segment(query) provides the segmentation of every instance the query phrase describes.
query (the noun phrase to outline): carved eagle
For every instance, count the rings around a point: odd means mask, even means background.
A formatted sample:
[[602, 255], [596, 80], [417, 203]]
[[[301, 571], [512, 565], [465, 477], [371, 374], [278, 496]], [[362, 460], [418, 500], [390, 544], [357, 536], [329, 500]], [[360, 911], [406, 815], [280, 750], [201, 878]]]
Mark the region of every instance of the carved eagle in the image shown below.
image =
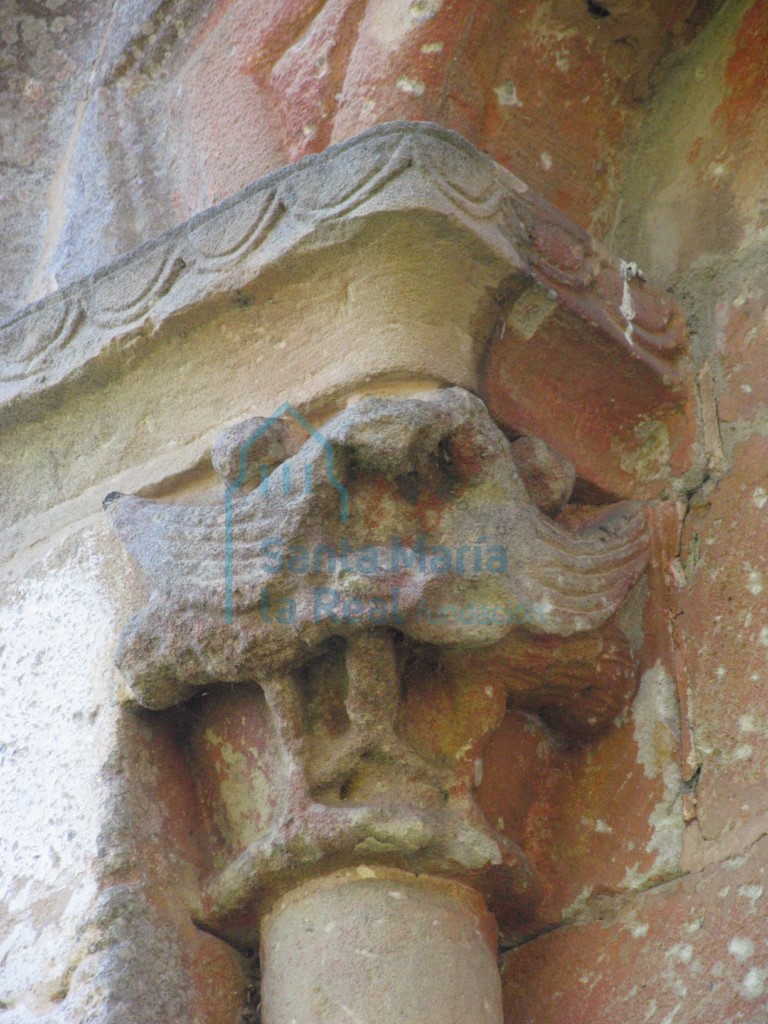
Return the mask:
[[532, 500], [514, 460], [511, 443], [492, 421], [482, 401], [462, 388], [452, 388], [407, 400], [362, 399], [316, 431], [289, 408], [311, 435], [297, 450], [285, 419], [253, 420], [226, 432], [212, 455], [225, 487], [223, 501], [190, 507], [112, 493], [104, 503], [119, 538], [153, 584], [153, 596], [123, 631], [117, 659], [139, 701], [156, 709], [175, 703], [209, 681], [259, 679], [305, 659], [330, 637], [379, 626], [392, 627], [422, 642], [471, 648], [498, 642], [512, 631], [565, 637], [597, 629], [615, 613], [648, 560], [648, 533], [642, 508], [628, 501], [604, 507], [596, 517], [573, 529], [543, 513]]

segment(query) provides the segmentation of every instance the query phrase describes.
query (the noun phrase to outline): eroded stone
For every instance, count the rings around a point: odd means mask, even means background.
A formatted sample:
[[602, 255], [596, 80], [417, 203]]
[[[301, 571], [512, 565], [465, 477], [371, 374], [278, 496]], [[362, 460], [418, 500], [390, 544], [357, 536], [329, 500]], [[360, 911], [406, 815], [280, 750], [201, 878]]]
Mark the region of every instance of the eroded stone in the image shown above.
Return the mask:
[[[299, 871], [341, 858], [358, 862], [370, 856], [472, 879], [516, 915], [530, 910], [537, 890], [533, 873], [518, 845], [485, 822], [472, 798], [485, 737], [500, 724], [507, 696], [573, 735], [591, 736], [620, 712], [634, 690], [634, 664], [624, 633], [607, 625], [646, 564], [649, 541], [641, 509], [626, 503], [604, 509], [569, 528], [539, 512], [517, 471], [510, 444], [476, 397], [459, 389], [446, 389], [419, 399], [362, 399], [325, 425], [254, 490], [242, 491], [248, 452], [267, 452], [263, 420], [229, 431], [221, 446], [225, 504], [177, 506], [112, 494], [105, 504], [116, 531], [156, 587], [148, 605], [124, 631], [117, 658], [136, 698], [152, 709], [185, 701], [204, 685], [259, 682], [267, 704], [243, 698], [259, 742], [247, 742], [241, 729], [202, 702], [192, 744], [207, 782], [202, 788], [229, 852], [205, 893], [196, 918], [215, 932], [249, 942], [263, 907]], [[478, 648], [475, 672], [483, 665], [504, 682], [483, 685], [490, 695], [485, 711], [464, 721], [462, 746], [441, 752], [402, 736], [402, 689], [444, 671], [418, 652], [447, 648], [443, 666], [458, 679], [468, 674], [467, 648]], [[280, 754], [266, 761], [257, 751], [268, 736], [272, 727]], [[279, 447], [288, 428], [277, 425]]]

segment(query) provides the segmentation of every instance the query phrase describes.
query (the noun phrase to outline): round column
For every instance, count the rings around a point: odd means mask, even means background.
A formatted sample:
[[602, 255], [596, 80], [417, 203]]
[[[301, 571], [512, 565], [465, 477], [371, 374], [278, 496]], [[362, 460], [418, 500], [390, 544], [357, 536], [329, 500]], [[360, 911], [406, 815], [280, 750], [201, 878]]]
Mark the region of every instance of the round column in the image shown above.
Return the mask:
[[485, 1024], [503, 1024], [496, 923], [478, 892], [454, 881], [382, 867], [360, 867], [341, 871], [306, 883], [286, 895], [263, 920], [261, 932], [262, 1018], [264, 1024]]

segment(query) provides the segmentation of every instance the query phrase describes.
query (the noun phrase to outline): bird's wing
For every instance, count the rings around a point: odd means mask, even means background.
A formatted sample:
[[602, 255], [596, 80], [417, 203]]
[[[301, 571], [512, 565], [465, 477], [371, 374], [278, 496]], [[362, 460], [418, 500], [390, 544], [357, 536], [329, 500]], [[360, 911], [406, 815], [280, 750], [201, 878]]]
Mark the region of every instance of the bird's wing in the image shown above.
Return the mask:
[[520, 582], [520, 589], [531, 608], [527, 622], [533, 631], [564, 636], [597, 628], [613, 615], [646, 566], [649, 556], [649, 534], [642, 507], [632, 502], [622, 502], [612, 506], [599, 519], [577, 529], [570, 529], [537, 513], [533, 518], [534, 536], [527, 570]]
[[111, 523], [122, 543], [147, 576], [165, 593], [180, 593], [191, 589], [204, 591], [224, 585], [225, 543], [225, 518], [223, 506], [184, 506], [167, 504], [129, 495], [122, 495], [110, 501], [106, 507]]

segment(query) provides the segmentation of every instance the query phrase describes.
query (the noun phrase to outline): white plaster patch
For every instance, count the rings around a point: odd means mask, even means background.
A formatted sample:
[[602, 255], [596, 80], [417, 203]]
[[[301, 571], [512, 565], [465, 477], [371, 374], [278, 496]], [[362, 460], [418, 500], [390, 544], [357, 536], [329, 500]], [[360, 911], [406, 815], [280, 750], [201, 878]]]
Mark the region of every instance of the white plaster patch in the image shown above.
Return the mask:
[[[679, 710], [674, 682], [659, 659], [654, 666], [643, 673], [637, 695], [632, 706], [632, 717], [634, 737], [638, 750], [637, 758], [647, 778], [652, 779], [662, 776], [665, 792], [648, 819], [654, 833], [645, 849], [657, 853], [653, 874], [677, 869], [682, 849], [683, 818], [681, 811], [681, 775], [677, 753], [679, 746]], [[631, 888], [645, 881], [633, 867], [627, 870], [623, 884]]]
[[564, 922], [571, 921], [585, 910], [593, 890], [593, 886], [585, 886], [573, 901], [563, 910], [562, 917]]
[[494, 88], [494, 91], [497, 97], [498, 103], [502, 106], [513, 106], [522, 107], [523, 104], [518, 95], [515, 85], [511, 82], [507, 81]]
[[439, 41], [428, 43], [421, 45], [421, 52], [424, 54], [434, 54], [441, 53], [444, 48], [444, 43]]
[[[532, 337], [553, 313], [558, 308], [559, 299], [537, 285], [523, 292], [514, 304], [507, 318], [509, 325], [526, 340]], [[542, 615], [547, 615], [554, 607], [546, 598], [538, 607]]]
[[643, 1019], [643, 1024], [648, 1024], [648, 1023], [656, 1013], [657, 1009], [657, 1004], [654, 998], [649, 1003], [647, 1008], [646, 1013]]
[[543, 151], [540, 158], [543, 168], [547, 171], [551, 170], [552, 166], [552, 159], [551, 155], [547, 151]]
[[424, 82], [404, 76], [397, 80], [396, 86], [398, 90], [409, 95], [420, 96], [424, 94], [425, 90], [425, 86]]
[[763, 646], [768, 647], [768, 626], [763, 626], [760, 631], [758, 638], [758, 643]]
[[768, 493], [763, 487], [756, 487], [753, 493], [752, 499], [755, 506], [759, 509], [763, 509], [768, 502]]
[[638, 761], [644, 769], [645, 776], [650, 779], [657, 778], [668, 764], [667, 751], [661, 751], [659, 739], [667, 740], [663, 745], [671, 749], [678, 743], [679, 723], [677, 697], [673, 681], [660, 659], [652, 667], [643, 673], [631, 712], [633, 724], [634, 738], [638, 748]]
[[764, 586], [761, 571], [753, 569], [748, 569], [747, 584], [747, 588], [752, 594], [756, 596], [762, 593]]
[[738, 888], [738, 894], [747, 899], [751, 902], [753, 911], [755, 910], [757, 901], [762, 898], [764, 891], [763, 886], [758, 884], [750, 884], [748, 885], [743, 885]]
[[623, 288], [622, 299], [619, 310], [626, 323], [624, 335], [630, 346], [634, 345], [633, 334], [636, 311], [630, 285], [631, 281], [636, 278], [645, 279], [642, 273], [635, 262], [619, 259], [619, 272], [623, 280]]
[[409, 14], [412, 19], [418, 23], [422, 23], [434, 17], [439, 11], [442, 6], [443, 0], [412, 0], [409, 9]]
[[687, 944], [676, 944], [667, 951], [666, 956], [677, 960], [682, 963], [687, 964], [691, 962], [693, 954], [693, 949], [691, 945]]
[[768, 969], [762, 969], [755, 967], [750, 968], [742, 981], [740, 988], [740, 995], [747, 1000], [751, 1001], [758, 998], [764, 994], [765, 988], [765, 981], [768, 976]]
[[660, 1024], [672, 1024], [675, 1018], [679, 1012], [683, 1004], [680, 1001], [675, 1007], [664, 1019]]
[[[4, 783], [0, 790], [0, 889], [8, 901], [0, 978], [0, 1000], [12, 1006], [60, 997], [96, 892], [95, 872], [105, 793], [102, 769], [112, 749], [115, 712], [111, 691], [112, 651], [116, 637], [115, 613], [99, 577], [105, 566], [103, 546], [104, 531], [85, 531], [69, 541], [63, 551], [54, 551], [23, 579], [6, 587], [0, 598], [0, 710]], [[46, 906], [43, 925], [37, 925], [35, 916], [41, 906]]]
[[744, 962], [752, 957], [754, 953], [754, 944], [751, 939], [740, 936], [735, 936], [729, 941], [728, 951], [734, 958], [740, 962]]

